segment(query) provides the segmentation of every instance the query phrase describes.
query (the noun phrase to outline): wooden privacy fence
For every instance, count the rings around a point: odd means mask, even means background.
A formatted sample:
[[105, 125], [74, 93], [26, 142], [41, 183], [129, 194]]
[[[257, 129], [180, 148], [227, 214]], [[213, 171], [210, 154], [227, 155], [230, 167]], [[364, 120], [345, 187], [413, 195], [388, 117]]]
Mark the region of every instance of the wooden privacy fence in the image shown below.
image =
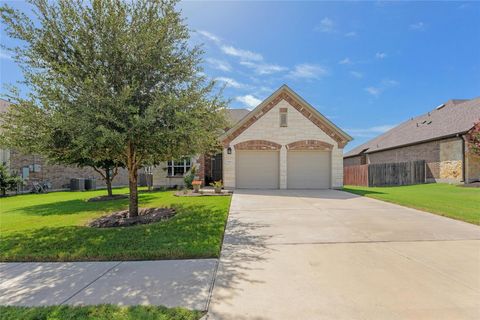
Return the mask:
[[354, 166], [350, 166], [344, 167], [344, 184], [347, 185], [368, 186], [368, 165], [356, 165]]
[[408, 185], [425, 183], [425, 161], [421, 160], [422, 161], [417, 161], [393, 163], [374, 164], [350, 166], [344, 167], [344, 184], [347, 185], [370, 186], [368, 187], [383, 186]]

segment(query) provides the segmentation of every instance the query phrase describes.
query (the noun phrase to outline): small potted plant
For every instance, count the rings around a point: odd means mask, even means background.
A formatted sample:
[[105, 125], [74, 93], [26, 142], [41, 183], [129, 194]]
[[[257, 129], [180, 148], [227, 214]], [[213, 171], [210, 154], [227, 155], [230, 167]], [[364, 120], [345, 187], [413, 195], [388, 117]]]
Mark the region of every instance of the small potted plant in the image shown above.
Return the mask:
[[222, 192], [222, 188], [223, 186], [222, 180], [217, 180], [219, 181], [216, 181], [210, 184], [210, 186], [214, 187], [214, 192], [218, 194]]
[[198, 193], [200, 190], [201, 184], [202, 186], [202, 181], [200, 180], [193, 180], [191, 184], [192, 184], [193, 190], [194, 193]]

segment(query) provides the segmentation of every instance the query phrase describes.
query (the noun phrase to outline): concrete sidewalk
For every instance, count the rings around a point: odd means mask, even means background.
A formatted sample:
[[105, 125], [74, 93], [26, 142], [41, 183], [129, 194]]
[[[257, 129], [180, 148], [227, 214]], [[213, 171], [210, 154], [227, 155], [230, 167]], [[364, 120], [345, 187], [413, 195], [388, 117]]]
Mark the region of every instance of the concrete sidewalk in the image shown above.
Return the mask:
[[76, 305], [93, 304], [148, 305], [163, 305], [169, 307], [182, 307], [198, 310], [206, 310], [207, 302], [210, 292], [217, 263], [217, 259], [198, 259], [192, 260], [105, 262], [38, 263], [0, 263], [0, 305], [34, 306], [68, 304]]

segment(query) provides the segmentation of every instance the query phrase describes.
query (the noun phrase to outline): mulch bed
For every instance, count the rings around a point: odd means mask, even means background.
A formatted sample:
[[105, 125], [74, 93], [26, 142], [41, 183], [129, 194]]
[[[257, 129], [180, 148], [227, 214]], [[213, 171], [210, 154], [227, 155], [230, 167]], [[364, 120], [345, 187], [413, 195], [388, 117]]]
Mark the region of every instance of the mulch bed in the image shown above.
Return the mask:
[[228, 196], [232, 194], [230, 193], [225, 192], [219, 193], [206, 192], [202, 193], [198, 192], [199, 193], [195, 193], [191, 191], [190, 191], [186, 193], [184, 191], [180, 191], [175, 193], [175, 196], [182, 197], [190, 197], [209, 196]]
[[143, 209], [139, 209], [139, 216], [132, 218], [128, 218], [128, 210], [113, 213], [107, 216], [103, 216], [88, 223], [88, 226], [93, 227], [99, 228], [122, 227], [131, 226], [139, 224], [148, 224], [157, 222], [169, 219], [175, 215], [176, 213], [175, 209], [171, 208], [145, 208]]
[[108, 201], [111, 200], [125, 199], [129, 197], [128, 196], [127, 194], [118, 194], [116, 195], [109, 196], [107, 195], [90, 198], [86, 201], [89, 202]]

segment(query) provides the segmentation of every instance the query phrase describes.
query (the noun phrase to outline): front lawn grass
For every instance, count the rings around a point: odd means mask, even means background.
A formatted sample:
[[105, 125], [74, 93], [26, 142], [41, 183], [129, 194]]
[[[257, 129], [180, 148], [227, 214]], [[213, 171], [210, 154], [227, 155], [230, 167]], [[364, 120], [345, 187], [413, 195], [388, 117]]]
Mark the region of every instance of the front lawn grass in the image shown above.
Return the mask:
[[[175, 207], [178, 215], [167, 221], [146, 225], [140, 225], [131, 227], [98, 229], [85, 226], [88, 221], [111, 212], [126, 209], [128, 205], [128, 199], [115, 200], [100, 202], [85, 202], [89, 198], [105, 194], [105, 190], [85, 192], [54, 192], [46, 194], [35, 194], [14, 196], [0, 199], [0, 261], [75, 261], [120, 260], [145, 260], [219, 257], [220, 249], [231, 197], [227, 196], [183, 197], [175, 197], [173, 191], [143, 192], [139, 194], [140, 207]], [[115, 189], [114, 194], [127, 193], [129, 189]]]
[[348, 192], [410, 207], [452, 218], [475, 224], [480, 225], [480, 188], [468, 188], [447, 184], [420, 184], [418, 185], [387, 187], [374, 187], [346, 186], [342, 189]]
[[15, 320], [19, 319], [26, 320], [94, 320], [109, 320], [113, 319], [118, 320], [198, 320], [203, 314], [203, 312], [186, 310], [182, 308], [169, 308], [158, 306], [134, 306], [128, 307], [108, 305], [100, 305], [96, 306], [59, 306], [37, 307], [22, 307], [0, 306], [0, 320]]

